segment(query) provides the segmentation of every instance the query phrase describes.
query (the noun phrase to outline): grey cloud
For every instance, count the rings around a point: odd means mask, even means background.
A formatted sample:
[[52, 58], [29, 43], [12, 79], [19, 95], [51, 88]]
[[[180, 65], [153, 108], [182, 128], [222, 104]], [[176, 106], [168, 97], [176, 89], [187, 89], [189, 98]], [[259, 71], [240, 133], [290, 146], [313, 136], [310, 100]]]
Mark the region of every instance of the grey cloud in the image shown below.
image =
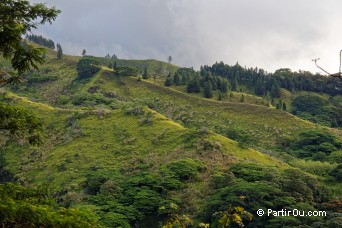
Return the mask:
[[166, 61], [169, 55], [173, 56], [174, 63], [184, 66], [192, 66], [196, 68], [204, 64], [210, 64], [221, 60], [229, 64], [239, 63], [251, 67], [258, 66], [270, 71], [283, 67], [289, 67], [295, 70], [300, 69], [318, 71], [311, 62], [312, 58], [321, 57], [322, 63], [329, 68], [335, 67], [336, 54], [342, 47], [342, 34], [339, 23], [342, 17], [338, 10], [342, 8], [342, 2], [338, 0], [317, 1], [307, 0], [279, 0], [275, 1], [263, 0], [127, 0], [108, 0], [92, 1], [88, 0], [58, 1], [48, 0], [47, 5], [55, 5], [63, 11], [52, 26], [43, 26], [37, 32], [45, 35], [61, 43], [66, 53], [79, 54], [83, 48], [87, 49], [88, 53], [102, 56], [108, 53], [115, 54], [123, 58], [154, 58]]

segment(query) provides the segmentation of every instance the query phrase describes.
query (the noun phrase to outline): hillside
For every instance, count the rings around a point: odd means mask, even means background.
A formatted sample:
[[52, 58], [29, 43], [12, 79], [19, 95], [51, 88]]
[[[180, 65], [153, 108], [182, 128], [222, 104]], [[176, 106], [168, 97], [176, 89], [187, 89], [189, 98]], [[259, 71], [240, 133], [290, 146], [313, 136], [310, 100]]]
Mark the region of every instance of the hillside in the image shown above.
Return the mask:
[[[167, 72], [175, 72], [179, 67], [154, 60], [115, 60], [117, 65], [136, 67], [140, 75], [146, 67], [151, 75], [157, 76], [146, 80], [136, 77], [117, 74], [107, 66], [113, 61], [109, 58], [98, 58], [102, 68], [90, 78], [80, 79], [75, 68], [81, 57], [65, 56], [60, 60], [56, 60], [54, 51], [49, 51], [46, 62], [39, 72], [33, 71], [25, 75], [27, 82], [1, 91], [1, 101], [29, 110], [43, 121], [45, 128], [45, 141], [40, 147], [33, 147], [10, 141], [3, 143], [1, 150], [7, 164], [5, 169], [14, 174], [17, 180], [27, 185], [48, 185], [61, 206], [93, 210], [99, 217], [100, 224], [110, 227], [157, 227], [169, 217], [169, 211], [161, 211], [160, 206], [170, 210], [170, 203], [177, 203], [181, 213], [187, 213], [196, 223], [203, 222], [218, 224], [218, 219], [211, 216], [214, 212], [223, 211], [232, 206], [242, 206], [254, 215], [254, 220], [250, 225], [261, 225], [266, 223], [271, 227], [290, 226], [332, 223], [336, 218], [332, 216], [312, 218], [305, 221], [292, 217], [283, 219], [258, 217], [255, 213], [257, 209], [270, 207], [276, 210], [284, 208], [296, 208], [304, 210], [324, 209], [337, 212], [331, 204], [341, 196], [341, 183], [329, 174], [337, 167], [338, 160], [334, 160], [340, 153], [341, 132], [303, 120], [289, 113], [264, 104], [261, 98], [245, 93], [248, 97], [244, 103], [234, 99], [206, 99], [193, 94], [188, 94], [179, 88], [163, 86], [161, 82], [165, 79]], [[337, 151], [329, 151], [324, 161], [301, 159], [291, 142], [295, 142], [308, 132], [323, 132], [336, 140], [331, 142]], [[234, 92], [233, 96], [239, 96], [243, 93]]]

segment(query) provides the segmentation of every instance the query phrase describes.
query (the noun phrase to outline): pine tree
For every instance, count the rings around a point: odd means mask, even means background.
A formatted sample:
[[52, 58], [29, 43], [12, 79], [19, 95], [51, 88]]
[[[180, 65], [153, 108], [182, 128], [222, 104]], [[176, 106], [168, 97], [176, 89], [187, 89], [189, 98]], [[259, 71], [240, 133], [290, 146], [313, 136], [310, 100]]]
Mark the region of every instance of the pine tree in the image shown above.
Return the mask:
[[147, 71], [146, 67], [144, 68], [143, 79], [148, 79], [149, 77], [149, 75]]
[[57, 59], [62, 59], [63, 53], [63, 51], [61, 46], [58, 42], [57, 45]]
[[237, 91], [238, 83], [236, 78], [234, 78], [231, 83], [232, 91]]
[[173, 83], [173, 81], [171, 77], [170, 78], [170, 74], [166, 79], [164, 83], [165, 86], [170, 87]]
[[200, 83], [198, 78], [194, 78], [193, 88], [195, 93], [200, 93]]
[[282, 109], [283, 105], [283, 103], [281, 99], [279, 99], [279, 101], [277, 105], [278, 109]]
[[224, 78], [222, 81], [221, 87], [220, 90], [223, 94], [226, 94], [228, 91], [228, 80]]
[[117, 68], [117, 64], [115, 60], [113, 66], [113, 70], [115, 70]]
[[194, 81], [192, 80], [190, 80], [187, 85], [187, 93], [191, 93], [194, 92]]
[[85, 56], [86, 55], [86, 51], [87, 50], [83, 49], [82, 54], [82, 56]]
[[212, 85], [211, 81], [207, 81], [209, 82], [205, 82], [204, 85], [204, 96], [207, 98], [212, 98], [213, 94], [212, 93], [213, 88], [212, 90]]
[[243, 94], [242, 94], [240, 99], [240, 103], [241, 101], [243, 103], [245, 100], [245, 98]]
[[271, 97], [275, 98], [279, 98], [280, 96], [280, 87], [278, 83], [274, 80], [273, 82], [273, 86], [272, 84], [270, 95], [271, 93]]
[[182, 85], [186, 85], [188, 82], [187, 81], [187, 77], [185, 75], [181, 75], [181, 83]]
[[177, 72], [174, 74], [174, 84], [176, 85], [180, 85], [181, 84], [181, 80]]
[[283, 102], [282, 110], [285, 111], [287, 110], [286, 104], [287, 103]]

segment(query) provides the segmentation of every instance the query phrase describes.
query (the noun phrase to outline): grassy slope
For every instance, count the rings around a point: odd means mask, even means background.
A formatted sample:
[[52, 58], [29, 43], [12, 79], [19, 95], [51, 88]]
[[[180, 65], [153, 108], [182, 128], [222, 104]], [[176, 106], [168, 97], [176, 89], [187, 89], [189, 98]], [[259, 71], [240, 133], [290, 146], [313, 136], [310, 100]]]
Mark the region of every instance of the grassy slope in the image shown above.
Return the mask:
[[[71, 188], [75, 191], [81, 191], [88, 172], [94, 169], [114, 171], [123, 168], [127, 169], [135, 167], [141, 161], [151, 165], [151, 170], [168, 162], [183, 158], [192, 158], [205, 162], [207, 170], [201, 176], [198, 182], [188, 184], [188, 190], [176, 193], [181, 198], [187, 197], [188, 192], [196, 189], [197, 194], [193, 202], [199, 203], [208, 196], [209, 177], [216, 171], [224, 169], [231, 163], [244, 161], [261, 164], [265, 166], [274, 166], [282, 170], [289, 166], [272, 157], [254, 150], [240, 148], [236, 142], [215, 133], [201, 133], [195, 128], [207, 127], [221, 133], [228, 129], [237, 128], [244, 130], [256, 140], [259, 147], [264, 147], [269, 151], [280, 139], [288, 137], [295, 137], [306, 129], [316, 129], [321, 127], [295, 117], [288, 113], [260, 105], [235, 102], [210, 100], [190, 95], [172, 88], [167, 88], [156, 83], [152, 79], [139, 81], [132, 77], [114, 77], [110, 69], [104, 68], [89, 81], [81, 83], [75, 81], [77, 76], [75, 66], [80, 57], [64, 56], [63, 60], [56, 60], [53, 52], [48, 52], [48, 62], [41, 69], [42, 74], [55, 74], [59, 79], [43, 83], [37, 83], [27, 87], [19, 87], [17, 93], [32, 99], [25, 98], [9, 93], [5, 96], [11, 102], [31, 110], [45, 122], [47, 137], [45, 143], [39, 148], [30, 147], [11, 144], [4, 150], [9, 169], [16, 174], [19, 179], [27, 183], [41, 184], [49, 182], [51, 187], [58, 190]], [[147, 112], [153, 112], [153, 125], [144, 125], [140, 123], [144, 116], [127, 115], [121, 110], [107, 110], [100, 107], [85, 109], [81, 107], [74, 107], [70, 103], [63, 108], [55, 108], [47, 104], [54, 104], [57, 98], [62, 94], [71, 98], [79, 92], [86, 92], [91, 86], [99, 86], [102, 92], [109, 92], [114, 91], [123, 102], [146, 104], [163, 115], [159, 114], [151, 109], [145, 108]], [[208, 142], [219, 145], [219, 151], [212, 150], [202, 154], [200, 147], [202, 142]], [[72, 115], [79, 116], [76, 129], [70, 129], [65, 125]], [[32, 98], [42, 101], [46, 104], [34, 102]], [[144, 61], [138, 61], [139, 65]], [[106, 113], [103, 117], [100, 113]], [[341, 132], [336, 130], [337, 135]]]
[[[138, 81], [134, 78], [126, 77], [115, 78], [112, 74], [111, 70], [105, 68], [101, 71], [89, 81], [80, 83], [76, 81], [77, 75], [75, 68], [76, 62], [80, 57], [65, 56], [62, 60], [57, 60], [54, 56], [54, 52], [50, 50], [47, 63], [41, 67], [41, 72], [51, 71], [59, 79], [42, 83], [35, 83], [27, 87], [20, 87], [16, 92], [21, 95], [33, 98], [36, 100], [55, 105], [59, 96], [64, 95], [72, 99], [74, 95], [80, 92], [86, 92], [91, 86], [99, 86], [102, 93], [109, 92], [114, 92], [119, 100], [128, 101], [136, 101], [146, 103], [152, 108], [175, 121], [183, 124], [188, 127], [197, 127], [195, 128], [207, 127], [212, 129], [221, 134], [226, 135], [227, 129], [238, 129], [250, 135], [257, 142], [253, 143], [259, 148], [270, 149], [275, 148], [276, 143], [285, 138], [294, 138], [301, 132], [307, 129], [315, 129], [323, 127], [302, 120], [286, 112], [262, 105], [262, 101], [253, 96], [246, 96], [245, 103], [237, 102], [242, 95], [239, 93], [234, 93], [234, 99], [230, 98], [229, 95], [222, 101], [204, 99], [197, 95], [184, 93], [182, 88], [167, 88], [161, 85], [163, 78], [161, 78]], [[151, 67], [150, 71], [155, 73], [159, 66], [175, 70], [175, 66], [165, 63], [153, 60], [116, 60], [119, 64]], [[100, 58], [104, 64], [114, 60], [106, 58]], [[333, 130], [336, 134], [341, 135], [341, 131]], [[69, 100], [69, 107], [72, 108], [71, 102]]]
[[[66, 121], [77, 111], [51, 107], [47, 105], [36, 103], [16, 96], [7, 92], [6, 98], [16, 105], [27, 108], [44, 121], [46, 128], [47, 137], [44, 144], [40, 148], [14, 145], [12, 144], [3, 150], [7, 161], [9, 170], [16, 174], [19, 179], [24, 182], [38, 185], [46, 183], [54, 190], [71, 189], [75, 191], [82, 191], [82, 187], [88, 173], [95, 168], [99, 170], [113, 171], [133, 168], [138, 164], [142, 162], [150, 165], [152, 171], [156, 167], [181, 158], [190, 158], [204, 162], [207, 170], [201, 174], [201, 178], [196, 183], [189, 183], [188, 190], [174, 193], [181, 197], [192, 189], [198, 190], [198, 195], [194, 196], [194, 202], [199, 203], [207, 197], [209, 186], [209, 177], [216, 171], [226, 169], [229, 164], [244, 161], [275, 167], [282, 169], [289, 166], [269, 156], [251, 149], [241, 149], [236, 142], [211, 132], [204, 133], [186, 128], [147, 108], [144, 111], [153, 113], [153, 125], [142, 125], [141, 120], [144, 116], [127, 115], [121, 110], [107, 111], [104, 115], [99, 117], [99, 110], [87, 111], [77, 110], [79, 118], [77, 122], [83, 136], [73, 137], [72, 129], [66, 128]], [[206, 150], [200, 149], [204, 141], [220, 146], [215, 150]]]
[[199, 128], [203, 126], [214, 129], [222, 133], [229, 128], [239, 128], [249, 133], [252, 137], [256, 139], [260, 146], [263, 145], [267, 148], [272, 148], [276, 142], [284, 138], [291, 137], [295, 137], [301, 132], [307, 129], [321, 128], [321, 127], [300, 119], [290, 114], [290, 113], [259, 105], [241, 103], [210, 100], [191, 96], [176, 90], [156, 85], [153, 82], [144, 80], [140, 82], [131, 77], [121, 78], [119, 82], [110, 72], [103, 72], [102, 76], [98, 78], [97, 85], [101, 87], [104, 91], [110, 91], [114, 90], [132, 99], [140, 99], [168, 117], [176, 120], [181, 119], [181, 115], [190, 117], [185, 122], [186, 126]]

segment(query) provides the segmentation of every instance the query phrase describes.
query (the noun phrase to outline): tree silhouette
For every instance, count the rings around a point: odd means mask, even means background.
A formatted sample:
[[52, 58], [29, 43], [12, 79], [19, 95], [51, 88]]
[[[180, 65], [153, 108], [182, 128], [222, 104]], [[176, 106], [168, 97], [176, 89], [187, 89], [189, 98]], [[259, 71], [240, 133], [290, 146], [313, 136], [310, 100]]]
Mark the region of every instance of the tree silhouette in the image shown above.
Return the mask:
[[339, 72], [337, 73], [331, 74], [317, 64], [317, 62], [320, 58], [313, 59], [312, 61], [314, 61], [316, 66], [324, 72], [330, 76], [335, 77], [341, 78], [339, 79], [342, 80], [341, 64], [342, 62], [342, 50], [340, 50], [340, 54], [339, 58], [340, 56]]

